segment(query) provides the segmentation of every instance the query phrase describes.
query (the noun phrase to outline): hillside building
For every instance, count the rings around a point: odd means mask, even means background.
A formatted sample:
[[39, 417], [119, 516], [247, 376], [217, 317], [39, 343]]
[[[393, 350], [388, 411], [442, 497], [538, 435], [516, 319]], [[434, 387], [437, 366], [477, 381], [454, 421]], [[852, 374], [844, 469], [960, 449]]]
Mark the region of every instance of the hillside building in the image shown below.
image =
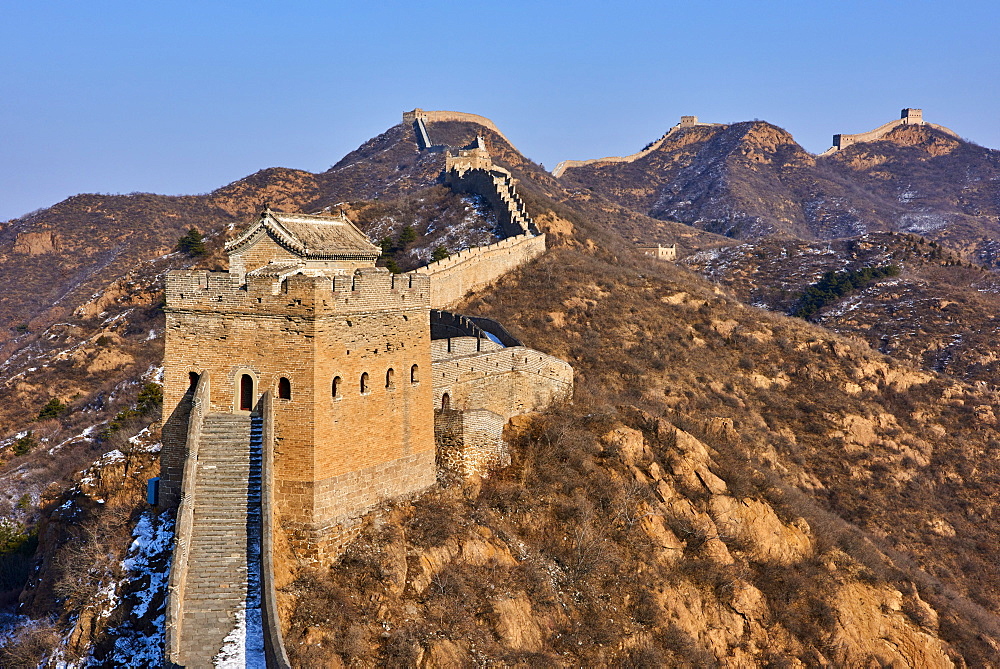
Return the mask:
[[675, 261], [677, 258], [677, 248], [676, 244], [668, 246], [663, 246], [659, 244], [653, 245], [640, 245], [636, 246], [644, 255], [667, 261]]

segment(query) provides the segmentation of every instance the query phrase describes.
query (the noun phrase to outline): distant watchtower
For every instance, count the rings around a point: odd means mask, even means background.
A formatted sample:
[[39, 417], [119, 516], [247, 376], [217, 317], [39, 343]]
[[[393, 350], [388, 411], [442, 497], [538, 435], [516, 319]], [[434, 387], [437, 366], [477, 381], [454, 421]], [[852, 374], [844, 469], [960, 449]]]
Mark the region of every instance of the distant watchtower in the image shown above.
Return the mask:
[[263, 393], [269, 390], [274, 408], [274, 505], [293, 545], [307, 556], [336, 551], [337, 529], [381, 500], [427, 488], [435, 479], [429, 312], [429, 276], [390, 273], [374, 266], [380, 250], [343, 216], [294, 215], [265, 210], [248, 229], [226, 246], [231, 259], [229, 272], [172, 271], [166, 279], [165, 421], [163, 435], [161, 494], [164, 504], [178, 503], [187, 451], [187, 417], [194, 387], [205, 374], [210, 379], [210, 413], [252, 414]]
[[905, 124], [912, 125], [923, 125], [922, 110], [923, 109], [905, 108], [901, 110], [901, 120], [903, 120]]

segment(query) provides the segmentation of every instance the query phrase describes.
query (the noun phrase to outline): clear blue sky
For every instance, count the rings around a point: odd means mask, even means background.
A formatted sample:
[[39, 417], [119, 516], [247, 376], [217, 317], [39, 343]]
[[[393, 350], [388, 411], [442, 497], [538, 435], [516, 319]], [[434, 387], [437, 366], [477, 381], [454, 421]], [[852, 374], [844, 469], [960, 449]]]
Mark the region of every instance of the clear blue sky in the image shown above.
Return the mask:
[[270, 165], [322, 171], [364, 141], [400, 121], [401, 112], [415, 107], [468, 111], [491, 117], [523, 153], [551, 168], [559, 161], [631, 153], [662, 134], [685, 113], [718, 123], [761, 118], [788, 129], [810, 152], [827, 149], [832, 132], [862, 132], [898, 116], [901, 107], [923, 107], [925, 117], [985, 146], [999, 148], [1000, 2], [791, 1], [577, 2], [366, 2], [362, 1], [190, 2], [0, 0], [3, 52], [0, 73], [0, 222], [81, 192], [151, 192], [174, 194], [206, 192]]

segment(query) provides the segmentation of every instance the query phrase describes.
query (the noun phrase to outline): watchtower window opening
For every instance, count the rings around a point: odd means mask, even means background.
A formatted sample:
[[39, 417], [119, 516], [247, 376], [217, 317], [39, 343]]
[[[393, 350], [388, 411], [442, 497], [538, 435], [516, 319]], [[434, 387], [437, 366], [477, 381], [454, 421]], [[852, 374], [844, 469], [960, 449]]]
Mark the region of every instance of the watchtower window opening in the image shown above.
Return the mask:
[[361, 376], [360, 381], [360, 390], [361, 394], [367, 394], [369, 391], [369, 376], [367, 372], [363, 372]]
[[189, 377], [189, 390], [193, 391], [196, 389], [200, 376], [198, 373], [191, 371], [193, 372], [189, 372], [188, 379]]
[[411, 366], [410, 375], [410, 379], [412, 385], [419, 382], [419, 373], [418, 365], [415, 364]]
[[332, 382], [331, 393], [333, 398], [341, 398], [341, 388], [342, 380], [340, 376], [335, 376]]
[[240, 394], [239, 409], [242, 411], [251, 411], [253, 406], [254, 382], [253, 377], [247, 374], [242, 374], [240, 381]]
[[385, 385], [386, 389], [394, 389], [394, 370], [391, 368], [389, 368], [386, 373]]
[[441, 401], [441, 406], [442, 410], [450, 410], [450, 395], [447, 393], [443, 393]]
[[289, 379], [281, 377], [278, 383], [278, 395], [279, 399], [291, 400], [291, 385]]

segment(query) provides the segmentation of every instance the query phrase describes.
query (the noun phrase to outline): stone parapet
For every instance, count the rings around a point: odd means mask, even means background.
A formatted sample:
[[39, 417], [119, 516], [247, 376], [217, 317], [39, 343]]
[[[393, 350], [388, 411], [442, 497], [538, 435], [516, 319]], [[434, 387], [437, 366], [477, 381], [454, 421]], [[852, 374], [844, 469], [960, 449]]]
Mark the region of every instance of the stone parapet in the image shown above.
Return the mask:
[[266, 665], [277, 669], [291, 669], [284, 644], [277, 598], [274, 570], [274, 528], [280, 520], [274, 502], [274, 450], [275, 440], [274, 419], [274, 400], [271, 393], [264, 393], [260, 402], [260, 409], [263, 419], [261, 478], [261, 607]]
[[448, 394], [448, 408], [461, 411], [487, 409], [507, 419], [513, 416], [539, 410], [572, 396], [573, 370], [569, 364], [552, 356], [524, 347], [510, 347], [496, 350], [446, 358], [433, 362], [434, 392], [434, 408], [442, 408], [444, 395]]
[[433, 340], [431, 344], [431, 353], [432, 361], [436, 362], [455, 357], [460, 357], [483, 352], [502, 350], [504, 346], [484, 337], [459, 336], [445, 339]]
[[431, 280], [430, 289], [430, 303], [432, 307], [443, 308], [458, 301], [470, 291], [479, 289], [511, 271], [523, 265], [544, 253], [546, 246], [545, 234], [509, 237], [494, 244], [463, 250], [445, 259], [415, 270], [415, 273], [429, 276]]
[[240, 285], [237, 275], [226, 272], [214, 272], [203, 270], [173, 270], [166, 274], [166, 312], [190, 311], [211, 312], [265, 313], [277, 316], [294, 316], [349, 313], [425, 307], [430, 304], [430, 282], [426, 275], [417, 273], [391, 274], [382, 268], [370, 268], [343, 275], [323, 276], [294, 275], [286, 277], [248, 276], [246, 285]]
[[[175, 542], [168, 587], [165, 627], [165, 655], [168, 660], [176, 662], [182, 655], [182, 636], [183, 604], [185, 600], [191, 537], [193, 533], [196, 498], [195, 494], [200, 440], [205, 415], [209, 412], [210, 379], [208, 374], [202, 373], [192, 397], [185, 442], [173, 446], [180, 451], [180, 459], [183, 464], [183, 475], [175, 480], [168, 480], [160, 492], [167, 495], [164, 501], [167, 506], [178, 505], [175, 521]], [[165, 484], [161, 472], [161, 486]], [[164, 452], [168, 445], [164, 443]]]

